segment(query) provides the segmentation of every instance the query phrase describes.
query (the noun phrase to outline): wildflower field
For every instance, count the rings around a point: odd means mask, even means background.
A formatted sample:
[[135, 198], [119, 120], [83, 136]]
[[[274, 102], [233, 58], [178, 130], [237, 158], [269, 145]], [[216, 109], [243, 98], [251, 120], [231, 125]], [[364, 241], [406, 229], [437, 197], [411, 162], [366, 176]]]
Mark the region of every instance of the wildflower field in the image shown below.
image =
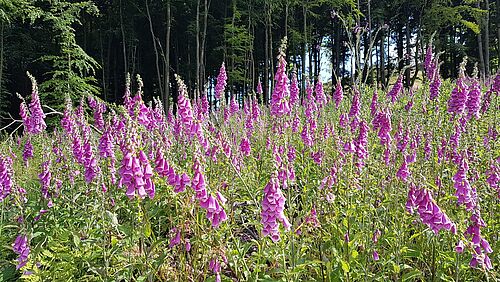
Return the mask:
[[[149, 105], [142, 100], [141, 79], [135, 79], [125, 86], [123, 105], [109, 104], [92, 95], [77, 101], [67, 100], [64, 113], [43, 107], [33, 78], [33, 91], [20, 108], [21, 128], [9, 136], [5, 133], [0, 144], [0, 281], [231, 281], [496, 281], [500, 279], [500, 145], [497, 125], [500, 120], [500, 75], [480, 83], [475, 72], [467, 72], [465, 60], [456, 81], [440, 81], [438, 58], [429, 46], [426, 57], [424, 82], [416, 89], [404, 89], [401, 77], [385, 91], [360, 83], [334, 85], [330, 93], [325, 92], [321, 81], [307, 83], [306, 93], [300, 93], [296, 73], [288, 66], [283, 51], [279, 55], [274, 87], [269, 105], [260, 103], [263, 90], [259, 87], [242, 100], [226, 94], [226, 72], [222, 65], [215, 90], [216, 105], [208, 103], [206, 96], [191, 99], [181, 77], [176, 77], [180, 92], [175, 115], [171, 109], [164, 111], [158, 101]], [[48, 129], [45, 120], [49, 115], [57, 120], [57, 125]]]

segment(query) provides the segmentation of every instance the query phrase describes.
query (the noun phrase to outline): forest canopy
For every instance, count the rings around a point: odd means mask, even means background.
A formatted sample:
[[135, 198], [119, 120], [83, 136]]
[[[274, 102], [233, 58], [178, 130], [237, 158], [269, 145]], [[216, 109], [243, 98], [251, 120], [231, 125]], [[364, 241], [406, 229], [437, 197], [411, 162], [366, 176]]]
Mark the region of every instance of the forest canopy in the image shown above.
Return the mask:
[[19, 103], [15, 93], [29, 94], [30, 82], [25, 72], [30, 72], [39, 81], [41, 95], [46, 103], [57, 108], [63, 106], [66, 92], [75, 99], [92, 93], [109, 102], [118, 102], [124, 91], [126, 74], [139, 74], [143, 77], [145, 98], [150, 101], [154, 95], [160, 97], [166, 108], [175, 103], [177, 95], [173, 75], [178, 74], [185, 79], [191, 97], [212, 93], [220, 66], [224, 61], [228, 75], [228, 93], [242, 97], [253, 92], [260, 80], [265, 94], [270, 92], [274, 78], [277, 51], [282, 38], [287, 37], [290, 68], [296, 69], [303, 94], [307, 79], [314, 81], [320, 77], [326, 82], [342, 79], [352, 82], [360, 80], [385, 88], [390, 82], [391, 75], [405, 70], [405, 87], [413, 85], [421, 79], [421, 70], [427, 44], [432, 40], [437, 52], [441, 52], [441, 73], [444, 78], [455, 78], [461, 58], [468, 56], [471, 67], [477, 63], [481, 78], [485, 79], [498, 70], [500, 36], [499, 1], [394, 0], [390, 1], [350, 0], [279, 0], [229, 0], [221, 1], [201, 0], [179, 1], [172, 0], [154, 1], [119, 0], [93, 1], [3, 0], [0, 5], [0, 111], [16, 115]]

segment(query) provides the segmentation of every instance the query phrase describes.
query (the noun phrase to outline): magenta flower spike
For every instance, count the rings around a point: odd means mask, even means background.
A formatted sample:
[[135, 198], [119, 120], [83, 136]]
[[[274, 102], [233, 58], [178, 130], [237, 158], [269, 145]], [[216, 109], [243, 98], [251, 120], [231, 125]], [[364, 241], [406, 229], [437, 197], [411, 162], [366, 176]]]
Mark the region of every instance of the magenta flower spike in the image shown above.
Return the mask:
[[295, 70], [292, 74], [292, 78], [290, 88], [290, 105], [292, 108], [298, 104], [299, 100], [299, 94], [300, 90], [298, 84], [297, 74]]
[[480, 116], [481, 94], [481, 87], [478, 80], [473, 80], [472, 85], [470, 86], [468, 94], [466, 103], [467, 115], [467, 119], [470, 119], [469, 120], [473, 117], [479, 120]]
[[270, 180], [264, 189], [264, 196], [262, 200], [261, 218], [261, 222], [263, 225], [262, 236], [270, 236], [274, 243], [280, 240], [280, 235], [278, 221], [282, 223], [285, 229], [285, 230], [289, 230], [291, 225], [284, 214], [284, 206], [286, 200], [280, 188], [279, 180], [274, 172]]
[[335, 89], [334, 96], [333, 94], [333, 99], [335, 103], [337, 110], [339, 106], [343, 99], [343, 90], [340, 79], [338, 79], [337, 82]]
[[290, 102], [289, 104], [290, 96], [290, 90], [288, 77], [286, 73], [286, 67], [285, 50], [286, 46], [284, 41], [283, 43], [278, 56], [278, 68], [276, 72], [275, 79], [276, 83], [272, 93], [270, 105], [271, 105], [271, 114], [279, 117], [287, 115], [290, 113]]
[[17, 259], [18, 263], [15, 269], [19, 269], [26, 265], [28, 261], [28, 257], [30, 252], [29, 244], [26, 235], [18, 235], [15, 240], [12, 246], [15, 253], [19, 255]]
[[20, 107], [20, 115], [22, 119], [24, 125], [25, 131], [29, 134], [38, 134], [42, 132], [46, 129], [46, 124], [44, 120], [46, 116], [42, 109], [40, 99], [38, 93], [38, 88], [37, 83], [33, 76], [28, 73], [29, 78], [31, 79], [32, 85], [31, 101], [28, 108], [27, 104], [22, 97], [20, 97], [22, 101]]
[[9, 196], [12, 191], [13, 183], [13, 178], [12, 159], [9, 157], [4, 157], [0, 155], [0, 202], [1, 202]]
[[412, 185], [409, 191], [406, 206], [407, 211], [412, 214], [416, 211], [419, 215], [422, 222], [428, 226], [437, 236], [440, 230], [444, 229], [456, 234], [456, 226], [440, 208], [435, 202], [430, 191], [424, 188], [417, 188], [416, 186]]
[[325, 94], [324, 95], [323, 85], [319, 76], [317, 82], [315, 86], [316, 102], [316, 103], [320, 109], [321, 108], [327, 103], [327, 98]]
[[217, 83], [215, 89], [215, 98], [220, 100], [223, 93], [227, 84], [227, 77], [226, 73], [225, 66], [224, 62], [223, 62], [220, 69], [219, 74], [217, 78]]

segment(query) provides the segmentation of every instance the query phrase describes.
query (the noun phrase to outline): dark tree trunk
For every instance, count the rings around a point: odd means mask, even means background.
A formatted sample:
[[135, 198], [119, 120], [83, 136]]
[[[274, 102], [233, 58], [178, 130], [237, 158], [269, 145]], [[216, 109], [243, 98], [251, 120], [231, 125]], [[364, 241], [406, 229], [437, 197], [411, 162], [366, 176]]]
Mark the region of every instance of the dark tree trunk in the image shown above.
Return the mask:
[[485, 73], [488, 78], [491, 75], [490, 70], [490, 61], [489, 40], [489, 21], [490, 13], [489, 4], [489, 0], [485, 0], [485, 7], [484, 7], [487, 12], [486, 16], [484, 19], [484, 51], [485, 69]]
[[164, 80], [165, 91], [163, 103], [165, 114], [168, 113], [169, 109], [170, 97], [170, 44], [171, 22], [171, 15], [170, 8], [171, 10], [170, 1], [167, 1], [166, 14], [166, 39], [165, 46], [166, 44], [165, 53], [165, 67], [164, 74], [165, 82]]
[[[482, 28], [478, 34], [477, 33], [478, 52], [479, 65], [480, 77], [484, 82], [486, 75], [486, 73], [485, 62], [483, 52], [483, 41], [481, 31], [482, 33]], [[480, 8], [480, 1], [477, 2], [477, 7]]]
[[379, 63], [380, 61], [379, 68], [380, 82], [381, 82], [383, 89], [385, 86], [385, 31], [381, 31], [380, 34], [380, 50], [379, 55], [380, 53], [380, 58]]

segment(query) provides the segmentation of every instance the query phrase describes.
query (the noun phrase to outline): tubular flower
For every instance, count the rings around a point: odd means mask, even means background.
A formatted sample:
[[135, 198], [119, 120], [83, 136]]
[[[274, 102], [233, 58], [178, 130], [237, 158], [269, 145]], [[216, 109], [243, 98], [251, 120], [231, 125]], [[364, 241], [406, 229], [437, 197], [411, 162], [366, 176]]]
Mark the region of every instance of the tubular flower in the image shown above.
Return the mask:
[[390, 133], [392, 129], [391, 124], [391, 116], [389, 111], [385, 112], [381, 111], [376, 114], [376, 115], [372, 122], [373, 128], [374, 130], [378, 130], [378, 137], [379, 135], [381, 145], [385, 145], [387, 146], [391, 143], [391, 138]]
[[488, 256], [488, 254], [493, 252], [492, 248], [487, 240], [481, 236], [481, 232], [480, 228], [486, 226], [485, 222], [481, 218], [479, 210], [474, 210], [470, 218], [471, 223], [465, 232], [465, 236], [471, 240], [472, 246], [472, 258], [470, 262], [470, 266], [473, 267], [481, 266], [490, 271], [493, 267], [490, 259]]
[[0, 155], [0, 202], [1, 202], [8, 196], [9, 196], [12, 190], [13, 185], [13, 181], [12, 176], [13, 178], [12, 159], [9, 157], [4, 157]]
[[318, 76], [318, 80], [315, 86], [316, 99], [316, 103], [320, 109], [321, 108], [327, 103], [327, 99], [324, 93], [323, 86], [323, 85], [319, 77]]
[[219, 74], [217, 78], [217, 83], [215, 89], [215, 98], [217, 99], [221, 99], [221, 97], [224, 92], [225, 88], [227, 84], [227, 77], [226, 73], [225, 66], [224, 62], [223, 62], [220, 69]]
[[453, 177], [454, 187], [456, 190], [455, 196], [457, 196], [457, 200], [458, 204], [464, 204], [469, 212], [476, 207], [477, 203], [475, 189], [471, 187], [471, 186], [467, 178], [468, 165], [464, 157], [461, 161], [460, 166], [457, 172]]
[[42, 163], [42, 172], [38, 175], [41, 186], [42, 184], [41, 191], [42, 195], [45, 199], [49, 198], [49, 190], [51, 183], [52, 175], [50, 169], [50, 162], [49, 160]]
[[28, 159], [33, 158], [34, 154], [33, 151], [34, 149], [30, 139], [28, 139], [25, 144], [23, 152], [23, 159], [26, 163]]
[[99, 155], [103, 158], [109, 158], [114, 159], [115, 156], [114, 151], [113, 137], [111, 133], [111, 127], [106, 127], [102, 135], [99, 139], [99, 143], [98, 147], [99, 151]]
[[388, 97], [391, 98], [391, 102], [393, 102], [394, 103], [401, 92], [403, 87], [403, 82], [402, 84], [403, 77], [404, 76], [400, 75], [390, 91], [387, 94]]
[[213, 227], [218, 227], [223, 221], [227, 220], [227, 216], [222, 206], [225, 204], [226, 200], [222, 195], [223, 194], [218, 193], [216, 198], [211, 195], [209, 195], [206, 189], [206, 184], [204, 176], [201, 170], [200, 164], [198, 160], [196, 160], [193, 166], [194, 174], [191, 182], [191, 186], [195, 192], [195, 196], [198, 201], [201, 207], [207, 211], [206, 217], [211, 223]]
[[230, 102], [230, 114], [232, 115], [236, 114], [239, 110], [239, 104], [236, 100], [236, 95], [232, 95]]
[[260, 78], [259, 78], [256, 90], [257, 95], [258, 94], [263, 94], [262, 84], [261, 83]]
[[430, 100], [434, 100], [439, 96], [440, 92], [440, 88], [442, 84], [442, 82], [439, 73], [439, 69], [437, 69], [434, 77], [430, 84]]
[[348, 116], [351, 118], [359, 118], [361, 108], [360, 101], [360, 94], [359, 90], [355, 89], [354, 90], [354, 94], [351, 107]]
[[498, 198], [500, 199], [500, 169], [497, 164], [492, 164], [494, 165], [491, 165], [490, 169], [487, 173], [487, 177], [486, 181], [489, 185], [491, 188], [496, 189], [498, 194]]
[[368, 136], [368, 126], [366, 122], [365, 121], [361, 121], [359, 128], [359, 134], [356, 140], [354, 140], [355, 150], [356, 155], [358, 159], [357, 163], [356, 161], [356, 165], [359, 169], [360, 168], [364, 167], [364, 161], [368, 156], [367, 148], [368, 142], [367, 138]]
[[480, 119], [481, 89], [479, 82], [476, 80], [474, 80], [469, 90], [466, 103], [467, 113], [467, 119], [472, 119], [470, 118], [475, 117], [476, 119]]
[[298, 84], [297, 73], [294, 71], [292, 74], [292, 78], [290, 88], [290, 107], [293, 107], [298, 104], [299, 98], [299, 88]]
[[333, 93], [333, 98], [335, 102], [335, 103], [337, 110], [339, 106], [343, 99], [343, 90], [340, 79], [338, 79], [337, 82], [334, 94]]
[[181, 175], [177, 174], [172, 166], [170, 166], [164, 157], [162, 151], [158, 150], [156, 155], [155, 164], [155, 171], [162, 177], [166, 177], [168, 184], [174, 187], [174, 192], [179, 193], [185, 191], [185, 187], [190, 184], [190, 180], [186, 173]]
[[46, 117], [42, 109], [38, 93], [38, 89], [36, 81], [32, 75], [28, 74], [31, 80], [32, 84], [31, 103], [30, 101], [29, 108], [23, 98], [20, 107], [20, 115], [23, 121], [24, 126], [25, 130], [28, 134], [38, 134], [44, 131], [46, 127], [45, 118]]
[[151, 200], [155, 194], [155, 187], [151, 178], [153, 174], [151, 166], [145, 153], [141, 150], [137, 153], [133, 151], [130, 151], [124, 154], [119, 171], [121, 177], [119, 182], [119, 186], [125, 185], [127, 189], [126, 194], [130, 200], [134, 198], [136, 194], [143, 200], [147, 195]]
[[18, 263], [15, 269], [19, 269], [26, 265], [30, 251], [30, 249], [28, 243], [27, 236], [25, 235], [18, 235], [15, 240], [12, 246], [15, 253], [19, 255], [17, 259]]
[[404, 182], [407, 182], [407, 179], [411, 174], [408, 168], [407, 158], [404, 158], [403, 162], [401, 166], [396, 175], [398, 178]]
[[276, 72], [275, 79], [276, 83], [271, 97], [271, 114], [279, 117], [282, 116], [290, 114], [290, 107], [289, 103], [290, 93], [288, 77], [286, 73], [286, 63], [284, 49], [284, 43], [280, 49], [280, 53], [278, 57], [278, 68]]
[[177, 82], [179, 87], [178, 100], [178, 115], [184, 127], [185, 132], [190, 136], [195, 135], [191, 131], [193, 121], [194, 117], [193, 110], [190, 100], [187, 96], [187, 92], [185, 84], [179, 76], [176, 76]]
[[424, 70], [425, 68], [427, 78], [431, 81], [434, 76], [434, 67], [433, 69], [434, 60], [433, 47], [431, 43], [429, 43], [426, 51], [424, 63]]
[[458, 80], [457, 78], [456, 87], [452, 90], [450, 98], [448, 101], [448, 112], [453, 114], [458, 115], [462, 114], [465, 109], [466, 104], [467, 100], [467, 92], [468, 90], [464, 80], [465, 80], [465, 76], [464, 72], [466, 61], [464, 60], [460, 66], [460, 74]]
[[240, 150], [244, 156], [249, 156], [251, 152], [251, 149], [249, 140], [247, 138], [243, 138], [241, 141], [240, 146]]
[[261, 221], [263, 225], [262, 235], [267, 236], [269, 235], [274, 242], [280, 241], [280, 236], [278, 220], [282, 223], [285, 229], [285, 230], [289, 230], [291, 226], [284, 214], [284, 208], [286, 200], [280, 188], [279, 180], [276, 176], [274, 172], [264, 190], [264, 196], [262, 200]]
[[456, 226], [440, 208], [435, 202], [430, 191], [424, 188], [418, 188], [412, 185], [409, 191], [406, 206], [407, 211], [412, 214], [417, 211], [423, 223], [433, 230], [436, 235], [438, 234], [440, 230], [444, 229], [456, 234]]

